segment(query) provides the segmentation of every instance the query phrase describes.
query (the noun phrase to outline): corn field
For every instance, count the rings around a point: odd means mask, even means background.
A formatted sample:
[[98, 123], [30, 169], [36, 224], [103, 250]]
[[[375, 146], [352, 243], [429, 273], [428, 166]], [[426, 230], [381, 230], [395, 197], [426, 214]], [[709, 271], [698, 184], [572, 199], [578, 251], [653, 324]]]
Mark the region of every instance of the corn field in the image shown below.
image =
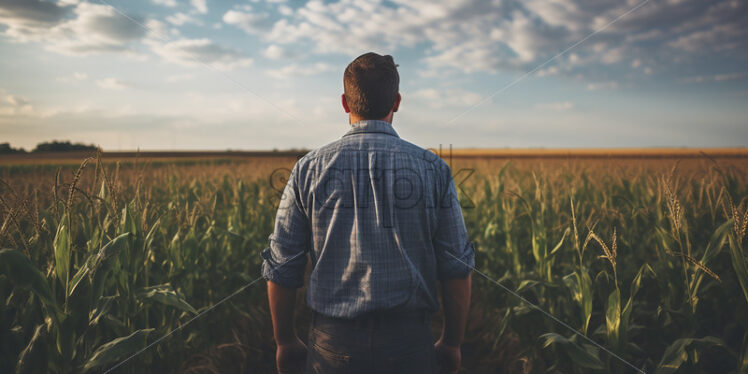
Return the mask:
[[[703, 160], [534, 160], [460, 160], [452, 165], [467, 226], [476, 249], [476, 269], [493, 281], [473, 273], [473, 299], [463, 352], [463, 373], [633, 373], [636, 368], [648, 373], [748, 373], [748, 251], [744, 242], [748, 220], [746, 160]], [[0, 165], [0, 312], [0, 373], [97, 373], [101, 372], [274, 373], [274, 349], [264, 281], [260, 278], [260, 251], [267, 246], [286, 171], [295, 163], [293, 158], [267, 158], [155, 162], [103, 160], [99, 154], [75, 166], [38, 163], [27, 165]], [[303, 339], [308, 323], [302, 292], [298, 292], [298, 329]], [[568, 325], [552, 320], [529, 302]], [[435, 335], [440, 325], [439, 316], [434, 316]], [[525, 299], [527, 303], [501, 287], [497, 283]], [[233, 298], [224, 299], [250, 284]]]

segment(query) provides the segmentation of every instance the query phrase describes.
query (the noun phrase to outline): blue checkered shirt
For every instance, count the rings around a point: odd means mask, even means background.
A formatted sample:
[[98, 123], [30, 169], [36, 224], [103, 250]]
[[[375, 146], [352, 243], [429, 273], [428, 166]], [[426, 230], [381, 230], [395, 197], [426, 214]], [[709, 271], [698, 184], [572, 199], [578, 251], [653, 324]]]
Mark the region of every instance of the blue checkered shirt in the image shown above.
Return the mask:
[[263, 251], [263, 277], [279, 285], [294, 288], [302, 287], [308, 252], [312, 265], [306, 296], [308, 306], [320, 313], [330, 316], [351, 318], [365, 312], [400, 307], [406, 309], [426, 309], [432, 313], [438, 311], [437, 280], [466, 277], [474, 265], [474, 249], [468, 238], [461, 209], [449, 166], [433, 153], [401, 139], [387, 121], [365, 120], [352, 124], [352, 129], [340, 139], [305, 155], [293, 167], [279, 204], [274, 230], [269, 239], [269, 247]]

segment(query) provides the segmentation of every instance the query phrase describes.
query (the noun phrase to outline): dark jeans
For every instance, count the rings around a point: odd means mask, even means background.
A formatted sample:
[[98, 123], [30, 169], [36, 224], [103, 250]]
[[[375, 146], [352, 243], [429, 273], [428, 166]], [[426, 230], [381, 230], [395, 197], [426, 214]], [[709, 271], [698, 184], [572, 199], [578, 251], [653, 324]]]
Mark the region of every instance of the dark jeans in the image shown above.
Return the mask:
[[433, 336], [430, 328], [428, 314], [391, 315], [353, 320], [331, 318], [314, 313], [309, 335], [307, 360], [305, 374], [365, 374], [369, 373], [404, 374], [433, 374], [437, 371]]

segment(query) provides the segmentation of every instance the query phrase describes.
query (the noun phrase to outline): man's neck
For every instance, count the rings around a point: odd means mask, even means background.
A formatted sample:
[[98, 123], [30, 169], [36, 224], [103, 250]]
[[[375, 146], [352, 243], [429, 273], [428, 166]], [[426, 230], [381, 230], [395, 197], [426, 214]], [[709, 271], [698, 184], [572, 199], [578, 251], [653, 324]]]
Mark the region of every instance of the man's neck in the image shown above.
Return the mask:
[[[353, 114], [349, 114], [349, 124], [353, 124], [360, 121], [365, 120], [374, 120], [372, 119], [367, 119]], [[393, 118], [392, 112], [385, 117], [381, 119], [377, 119], [375, 120], [386, 122], [390, 124], [391, 126]]]

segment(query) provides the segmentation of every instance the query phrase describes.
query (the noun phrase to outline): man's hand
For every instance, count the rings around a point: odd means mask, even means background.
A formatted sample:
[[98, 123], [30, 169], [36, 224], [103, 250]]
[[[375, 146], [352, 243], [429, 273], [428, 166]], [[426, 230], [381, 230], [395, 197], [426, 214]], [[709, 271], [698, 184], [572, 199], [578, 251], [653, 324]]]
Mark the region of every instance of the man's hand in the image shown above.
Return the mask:
[[461, 353], [460, 348], [463, 339], [467, 321], [467, 316], [470, 302], [471, 280], [471, 275], [469, 274], [464, 278], [455, 278], [442, 281], [442, 299], [444, 310], [444, 324], [441, 337], [435, 345], [437, 360], [441, 368], [440, 374], [456, 374], [460, 368], [461, 360]]
[[267, 281], [269, 303], [273, 326], [275, 340], [277, 345], [276, 356], [276, 362], [279, 374], [302, 374], [305, 368], [307, 350], [305, 345], [298, 337], [295, 330], [293, 314], [296, 295], [296, 288], [290, 288], [279, 285], [271, 281]]
[[278, 374], [302, 374], [305, 369], [307, 350], [306, 346], [297, 336], [296, 339], [286, 344], [278, 344], [276, 352], [276, 361], [278, 372]]
[[444, 343], [442, 339], [439, 339], [434, 346], [436, 353], [437, 363], [440, 369], [439, 374], [457, 374], [460, 368], [461, 362], [461, 351], [459, 346], [451, 346]]

